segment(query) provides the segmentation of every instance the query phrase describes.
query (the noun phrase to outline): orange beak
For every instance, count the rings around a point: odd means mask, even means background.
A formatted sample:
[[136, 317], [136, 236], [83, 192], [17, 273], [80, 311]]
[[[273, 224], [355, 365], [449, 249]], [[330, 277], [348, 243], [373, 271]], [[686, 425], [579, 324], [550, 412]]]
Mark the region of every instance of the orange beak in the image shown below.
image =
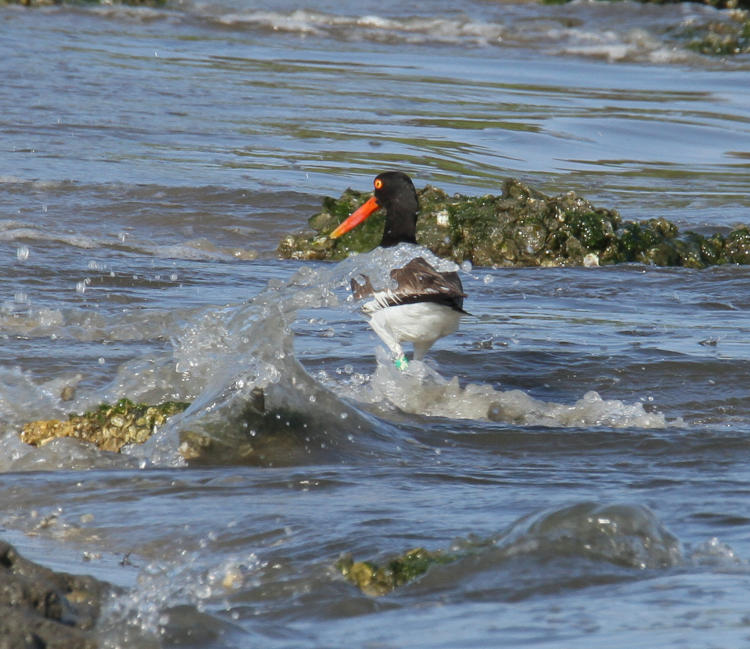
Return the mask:
[[328, 237], [335, 239], [348, 232], [363, 222], [374, 212], [380, 207], [375, 197], [373, 196], [354, 212], [333, 231]]

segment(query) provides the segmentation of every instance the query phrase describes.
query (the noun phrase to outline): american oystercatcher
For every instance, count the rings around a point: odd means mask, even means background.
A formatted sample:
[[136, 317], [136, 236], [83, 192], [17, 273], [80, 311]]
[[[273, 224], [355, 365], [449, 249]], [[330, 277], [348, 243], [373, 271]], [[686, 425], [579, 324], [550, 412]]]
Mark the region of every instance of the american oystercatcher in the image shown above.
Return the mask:
[[[421, 360], [432, 345], [439, 339], [456, 331], [461, 315], [466, 314], [462, 307], [465, 294], [457, 272], [439, 272], [422, 257], [416, 257], [404, 266], [389, 272], [396, 288], [374, 289], [367, 275], [361, 284], [352, 278], [351, 287], [355, 299], [373, 298], [363, 305], [362, 311], [369, 316], [371, 327], [392, 352], [396, 366], [404, 370], [409, 365], [400, 343], [411, 342], [414, 348], [414, 360]], [[374, 180], [374, 195], [335, 229], [329, 236], [335, 239], [356, 227], [382, 206], [386, 212], [384, 231], [380, 247], [390, 247], [402, 243], [416, 244], [416, 224], [419, 207], [418, 197], [411, 179], [403, 172], [389, 171], [379, 174]]]

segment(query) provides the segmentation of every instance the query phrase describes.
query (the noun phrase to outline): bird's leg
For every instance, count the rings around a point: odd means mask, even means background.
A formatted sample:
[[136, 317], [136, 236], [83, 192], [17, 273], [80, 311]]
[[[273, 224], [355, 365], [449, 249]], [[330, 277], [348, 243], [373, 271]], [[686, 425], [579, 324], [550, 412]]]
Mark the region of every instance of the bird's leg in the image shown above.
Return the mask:
[[426, 353], [436, 341], [432, 340], [430, 341], [415, 341], [413, 344], [414, 352], [413, 359], [421, 361], [424, 357]]
[[402, 347], [390, 328], [386, 324], [383, 310], [373, 314], [370, 320], [370, 325], [375, 332], [391, 351], [394, 357], [394, 364], [398, 369], [405, 370], [409, 365]]

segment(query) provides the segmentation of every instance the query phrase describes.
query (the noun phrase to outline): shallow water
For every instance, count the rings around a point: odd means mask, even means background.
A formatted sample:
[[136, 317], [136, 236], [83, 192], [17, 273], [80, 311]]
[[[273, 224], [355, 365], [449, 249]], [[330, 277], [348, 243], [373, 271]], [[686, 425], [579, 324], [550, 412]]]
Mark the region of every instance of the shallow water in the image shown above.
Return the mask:
[[[630, 4], [433, 3], [415, 10], [396, 3], [316, 3], [315, 8], [235, 2], [173, 3], [161, 9], [117, 7], [0, 8], [4, 86], [0, 115], [0, 264], [5, 279], [0, 300], [0, 470], [0, 528], [21, 552], [54, 568], [93, 574], [126, 588], [108, 602], [97, 634], [105, 647], [405, 647], [568, 646], [737, 647], [750, 639], [748, 485], [750, 274], [743, 266], [696, 270], [627, 266], [586, 269], [461, 269], [470, 316], [405, 375], [395, 370], [347, 294], [348, 279], [360, 272], [383, 272], [415, 250], [376, 251], [335, 265], [278, 261], [273, 253], [282, 234], [303, 227], [325, 194], [370, 187], [374, 173], [393, 166], [450, 191], [497, 193], [505, 177], [517, 176], [552, 194], [573, 190], [630, 218], [667, 217], [683, 227], [709, 232], [749, 222], [750, 58], [711, 59], [686, 50], [674, 34], [682, 27], [729, 19], [724, 12], [692, 5], [653, 7]], [[194, 402], [144, 446], [115, 456], [63, 439], [36, 450], [19, 443], [16, 432], [25, 421], [74, 413], [124, 396], [154, 402], [175, 398]], [[335, 572], [340, 554], [378, 561], [418, 546], [457, 553], [458, 559], [381, 599], [364, 595]], [[227, 445], [199, 466], [185, 466], [179, 432], [195, 431]], [[273, 417], [248, 421], [245, 407], [260, 386]]]

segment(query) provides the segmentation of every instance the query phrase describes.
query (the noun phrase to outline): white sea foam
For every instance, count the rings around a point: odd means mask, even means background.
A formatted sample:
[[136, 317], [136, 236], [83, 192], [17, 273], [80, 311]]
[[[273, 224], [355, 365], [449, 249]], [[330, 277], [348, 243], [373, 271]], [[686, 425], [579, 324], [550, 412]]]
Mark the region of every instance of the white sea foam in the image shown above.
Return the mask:
[[377, 351], [378, 364], [375, 372], [365, 386], [358, 384], [351, 387], [341, 386], [349, 398], [372, 404], [380, 404], [396, 408], [402, 412], [455, 419], [490, 420], [526, 426], [634, 428], [665, 428], [670, 424], [662, 413], [647, 412], [641, 403], [629, 404], [617, 399], [604, 399], [594, 391], [590, 391], [573, 403], [566, 404], [539, 400], [520, 390], [499, 390], [487, 384], [471, 383], [461, 385], [457, 376], [448, 380], [427, 364], [412, 360], [406, 373], [396, 368], [385, 350], [379, 347]]
[[[659, 8], [649, 8], [650, 14], [642, 17], [630, 10], [614, 7], [597, 12], [571, 4], [567, 8], [549, 7], [545, 16], [538, 11], [526, 12], [520, 6], [492, 17], [465, 16], [448, 18], [414, 15], [392, 18], [378, 14], [348, 15], [301, 9], [288, 12], [263, 10], [234, 11], [224, 12], [212, 5], [196, 7], [194, 11], [207, 19], [229, 26], [267, 30], [303, 36], [315, 36], [354, 41], [369, 41], [412, 44], [439, 43], [481, 48], [495, 46], [543, 48], [551, 54], [565, 54], [617, 61], [679, 62], [697, 57], [676, 43], [668, 42], [663, 35], [666, 29], [659, 26], [660, 21], [673, 26], [673, 14], [661, 14]], [[700, 24], [702, 20], [716, 19], [715, 14], [694, 14], [685, 19]]]

